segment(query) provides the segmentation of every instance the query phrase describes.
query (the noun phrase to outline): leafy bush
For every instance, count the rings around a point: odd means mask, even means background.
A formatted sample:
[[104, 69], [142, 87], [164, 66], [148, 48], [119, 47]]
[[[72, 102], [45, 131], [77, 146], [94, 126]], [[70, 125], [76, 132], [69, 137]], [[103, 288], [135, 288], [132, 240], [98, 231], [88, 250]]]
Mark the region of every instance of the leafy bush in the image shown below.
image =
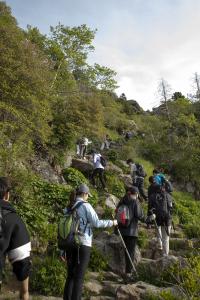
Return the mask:
[[93, 246], [91, 250], [91, 255], [89, 265], [89, 269], [94, 272], [97, 272], [104, 271], [108, 270], [108, 265], [106, 257], [101, 254], [100, 251], [98, 251], [96, 247]]
[[72, 167], [68, 168], [64, 170], [63, 171], [63, 176], [66, 181], [75, 188], [76, 188], [81, 184], [83, 183], [88, 184], [88, 180], [85, 177], [81, 172], [74, 168], [70, 168]]
[[185, 299], [188, 299], [195, 300], [199, 299], [200, 291], [200, 286], [199, 282], [200, 274], [200, 255], [198, 254], [197, 256], [193, 256], [187, 259], [183, 266], [181, 263], [177, 263], [169, 269], [167, 273], [164, 276], [164, 280], [170, 283], [175, 284], [178, 286], [182, 294], [184, 295]]
[[108, 172], [107, 174], [106, 172], [106, 184], [109, 191], [112, 194], [119, 198], [121, 198], [125, 193], [125, 189], [124, 184], [117, 176], [112, 174]]
[[109, 160], [114, 163], [117, 161], [118, 157], [118, 152], [114, 150], [111, 150], [107, 151], [106, 155], [108, 160]]
[[47, 257], [41, 258], [35, 258], [33, 262], [33, 271], [30, 278], [31, 282], [31, 288], [34, 293], [34, 291], [36, 292], [44, 295], [61, 296], [63, 293], [66, 276], [66, 268], [65, 264], [58, 259], [58, 257], [51, 256], [51, 257], [45, 256]]
[[145, 229], [139, 231], [138, 240], [138, 246], [142, 248], [146, 248], [148, 244], [148, 234], [147, 230], [143, 230]]

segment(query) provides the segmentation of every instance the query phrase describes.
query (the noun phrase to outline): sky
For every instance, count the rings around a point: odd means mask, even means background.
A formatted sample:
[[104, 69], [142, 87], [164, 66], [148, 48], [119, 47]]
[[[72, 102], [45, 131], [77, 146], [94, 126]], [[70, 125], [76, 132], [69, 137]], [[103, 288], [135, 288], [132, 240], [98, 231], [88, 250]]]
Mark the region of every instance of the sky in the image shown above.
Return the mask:
[[199, 37], [200, 19], [200, 0], [56, 0], [7, 0], [6, 2], [11, 8], [13, 14], [16, 18], [20, 27], [26, 28], [27, 24], [38, 27], [42, 33], [48, 34], [50, 26], [56, 26], [59, 22], [67, 26], [78, 26], [82, 24], [86, 24], [92, 29], [98, 29], [93, 43], [95, 50], [88, 58], [89, 64], [98, 63], [117, 71], [116, 79], [119, 87], [116, 91], [117, 94], [125, 93], [127, 99], [133, 99], [137, 101], [143, 109], [147, 110], [159, 105], [160, 97], [158, 91], [158, 87], [159, 83], [162, 78], [169, 84], [171, 92], [179, 91], [186, 96], [194, 91], [193, 80], [195, 71], [200, 74], [200, 41]]

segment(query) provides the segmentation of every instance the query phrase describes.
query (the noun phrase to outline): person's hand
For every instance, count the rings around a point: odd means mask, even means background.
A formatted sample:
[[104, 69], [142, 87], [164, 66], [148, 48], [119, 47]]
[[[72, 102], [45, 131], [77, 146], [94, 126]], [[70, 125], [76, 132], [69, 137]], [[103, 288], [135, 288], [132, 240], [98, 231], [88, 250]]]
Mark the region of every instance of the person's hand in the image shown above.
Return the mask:
[[117, 226], [118, 224], [117, 220], [115, 220], [117, 219], [113, 220], [113, 226]]
[[152, 221], [156, 219], [156, 215], [154, 214], [152, 214], [151, 219], [152, 217]]

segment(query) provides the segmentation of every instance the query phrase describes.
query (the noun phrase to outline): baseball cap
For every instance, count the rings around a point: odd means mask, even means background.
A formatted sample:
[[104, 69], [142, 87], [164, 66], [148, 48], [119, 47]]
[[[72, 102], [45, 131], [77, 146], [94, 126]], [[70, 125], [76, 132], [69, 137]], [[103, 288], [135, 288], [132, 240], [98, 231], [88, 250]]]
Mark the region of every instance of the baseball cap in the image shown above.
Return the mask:
[[77, 189], [77, 193], [86, 193], [90, 196], [92, 196], [90, 192], [89, 187], [85, 184], [81, 184]]
[[128, 192], [130, 192], [132, 194], [139, 193], [139, 191], [137, 187], [135, 186], [131, 186], [133, 187], [128, 188]]

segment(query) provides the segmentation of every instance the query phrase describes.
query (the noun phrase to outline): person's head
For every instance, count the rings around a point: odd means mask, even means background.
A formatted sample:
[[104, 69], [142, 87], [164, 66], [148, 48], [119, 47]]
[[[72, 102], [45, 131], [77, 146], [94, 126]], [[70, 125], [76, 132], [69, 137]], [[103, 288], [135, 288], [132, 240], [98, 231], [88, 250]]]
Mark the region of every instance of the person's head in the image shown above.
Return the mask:
[[129, 166], [130, 165], [134, 163], [132, 159], [128, 159], [126, 162]]
[[89, 188], [86, 184], [81, 184], [76, 190], [76, 197], [80, 196], [78, 197], [80, 197], [85, 201], [87, 201], [89, 195], [90, 196], [91, 196]]
[[154, 176], [150, 176], [149, 178], [149, 182], [150, 184], [154, 184], [155, 183]]
[[137, 187], [133, 186], [132, 186], [128, 188], [127, 193], [127, 194], [130, 199], [137, 199], [139, 194], [139, 191]]
[[153, 172], [154, 176], [155, 175], [160, 173], [158, 169], [154, 169]]
[[5, 177], [0, 177], [0, 200], [4, 200], [7, 201], [9, 200], [9, 196], [10, 186], [8, 179]]

